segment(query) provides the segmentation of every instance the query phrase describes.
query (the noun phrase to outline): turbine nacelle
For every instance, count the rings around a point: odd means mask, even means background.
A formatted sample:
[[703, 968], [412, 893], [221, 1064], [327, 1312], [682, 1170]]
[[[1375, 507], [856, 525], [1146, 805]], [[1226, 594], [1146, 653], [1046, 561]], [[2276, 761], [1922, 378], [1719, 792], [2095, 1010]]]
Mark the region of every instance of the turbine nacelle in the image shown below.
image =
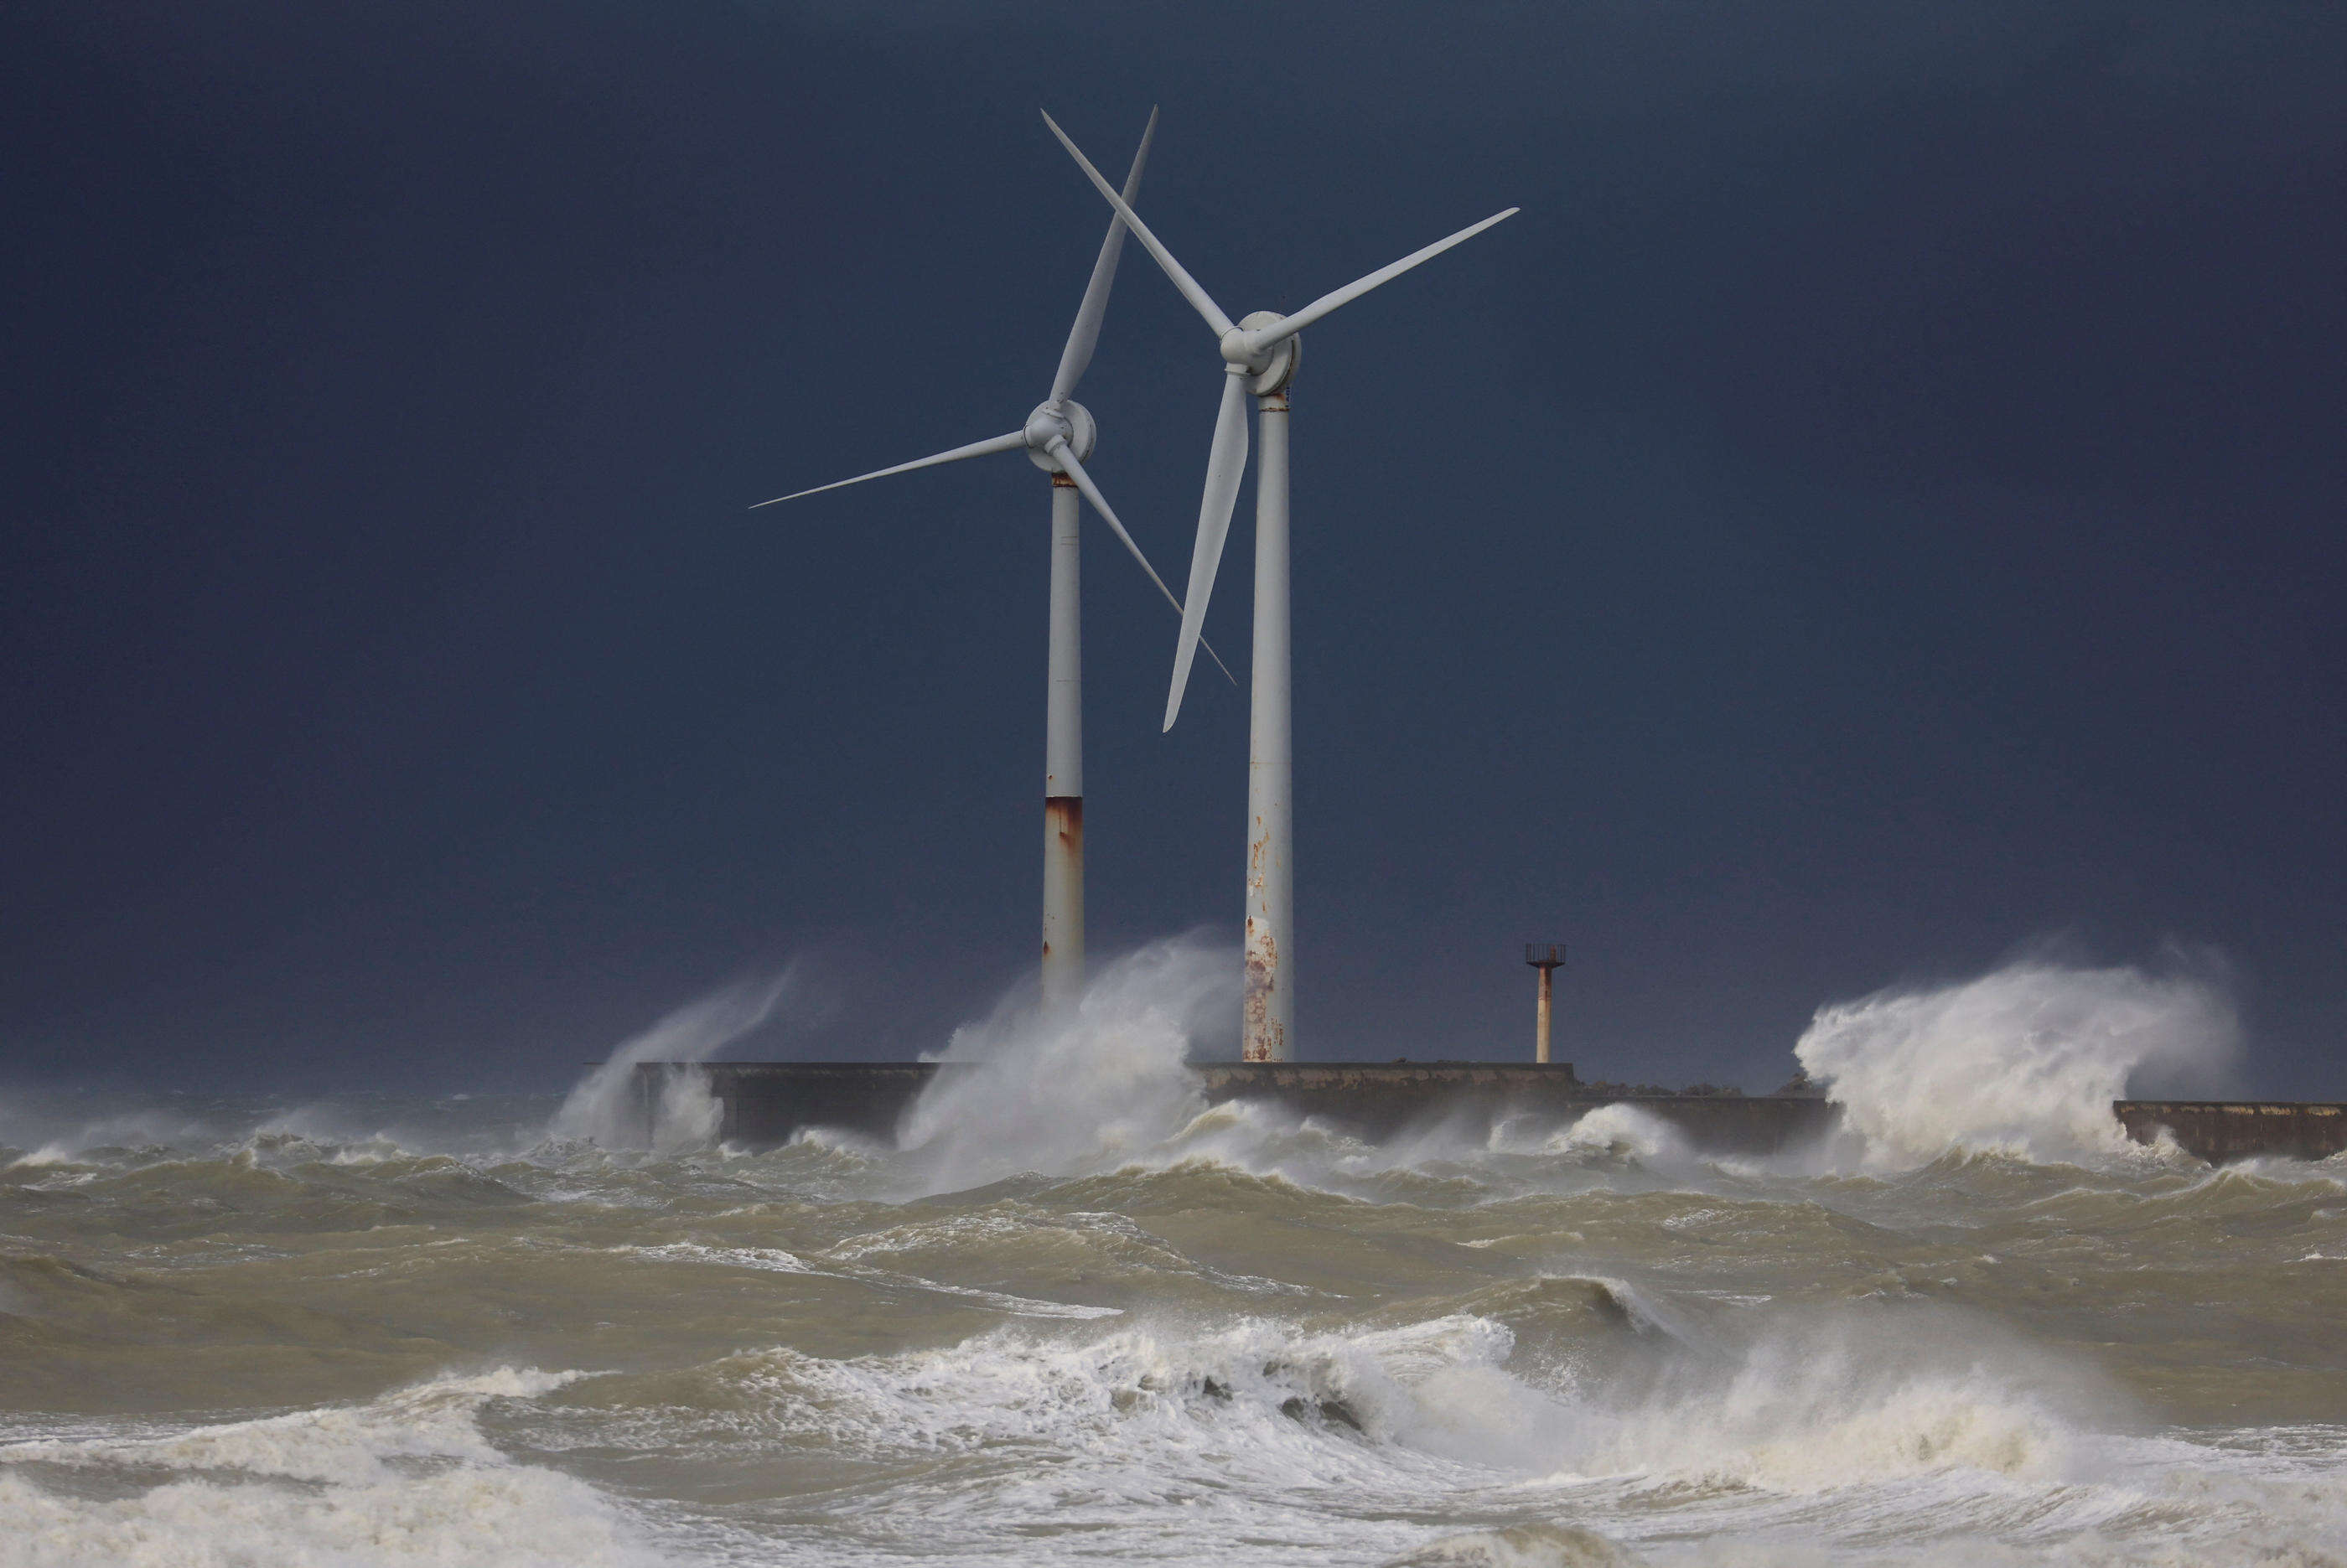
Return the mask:
[[1251, 377], [1249, 390], [1258, 395], [1266, 395], [1285, 390], [1300, 363], [1300, 333], [1287, 333], [1267, 345], [1261, 343], [1260, 332], [1287, 319], [1278, 312], [1257, 312], [1245, 316], [1238, 324], [1221, 336], [1219, 346], [1222, 356], [1235, 373], [1243, 372]]
[[1030, 460], [1044, 471], [1056, 474], [1067, 472], [1066, 466], [1051, 450], [1055, 444], [1064, 444], [1080, 465], [1091, 457], [1097, 441], [1097, 424], [1091, 413], [1071, 397], [1040, 404], [1029, 416], [1022, 432]]

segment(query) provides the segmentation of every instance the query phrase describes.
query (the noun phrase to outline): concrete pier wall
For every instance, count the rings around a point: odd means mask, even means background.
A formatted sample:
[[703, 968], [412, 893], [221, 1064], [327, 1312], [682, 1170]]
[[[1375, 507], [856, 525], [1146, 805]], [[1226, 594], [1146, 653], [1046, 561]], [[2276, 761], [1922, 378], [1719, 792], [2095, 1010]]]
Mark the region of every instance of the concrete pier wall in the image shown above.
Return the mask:
[[1679, 1129], [1697, 1148], [1717, 1152], [1770, 1153], [1810, 1139], [1832, 1127], [1835, 1114], [1825, 1101], [1815, 1097], [1620, 1093], [1582, 1083], [1569, 1063], [1204, 1063], [1194, 1067], [1209, 1102], [1245, 1098], [1267, 1099], [1376, 1140], [1454, 1114], [1488, 1121], [1504, 1115], [1536, 1114], [1563, 1122], [1607, 1102], [1633, 1105]]
[[2115, 1101], [2113, 1112], [2133, 1139], [2148, 1144], [2168, 1132], [2184, 1150], [2215, 1164], [2253, 1156], [2280, 1156], [2318, 1160], [2347, 1151], [2347, 1103], [2236, 1101]]
[[[1201, 1090], [1210, 1103], [1242, 1098], [1266, 1099], [1376, 1140], [1454, 1114], [1480, 1118], [1531, 1113], [1565, 1120], [1608, 1102], [1633, 1105], [1679, 1129], [1695, 1147], [1706, 1151], [1764, 1153], [1803, 1143], [1834, 1129], [1839, 1113], [1823, 1099], [1805, 1096], [1624, 1093], [1580, 1082], [1569, 1063], [1196, 1063]], [[720, 1137], [749, 1147], [773, 1147], [805, 1127], [832, 1127], [889, 1139], [920, 1091], [937, 1074], [969, 1071], [967, 1067], [915, 1062], [793, 1063], [727, 1062], [700, 1065], [647, 1063], [638, 1069], [640, 1101], [649, 1128], [668, 1086], [686, 1072], [702, 1077], [721, 1108]], [[2215, 1164], [2259, 1155], [2318, 1160], [2347, 1151], [2347, 1102], [2117, 1101], [2113, 1112], [2131, 1138], [2148, 1144], [2167, 1133], [2187, 1151]]]
[[[1566, 1120], [1606, 1102], [1634, 1104], [1679, 1129], [1700, 1149], [1768, 1153], [1829, 1130], [1835, 1115], [1826, 1102], [1813, 1097], [1614, 1093], [1579, 1082], [1570, 1063], [1196, 1063], [1201, 1091], [1210, 1103], [1243, 1098], [1266, 1099], [1375, 1140], [1453, 1114], [1480, 1118], [1530, 1113]], [[933, 1063], [720, 1063], [693, 1066], [650, 1063], [639, 1067], [638, 1085], [648, 1125], [667, 1083], [686, 1071], [703, 1077], [721, 1109], [720, 1137], [750, 1147], [774, 1147], [805, 1127], [834, 1127], [877, 1137], [892, 1137], [907, 1108], [934, 1076], [970, 1069]]]
[[783, 1144], [804, 1127], [835, 1128], [882, 1138], [893, 1137], [904, 1112], [940, 1070], [936, 1063], [730, 1063], [692, 1064], [645, 1063], [638, 1067], [640, 1098], [649, 1122], [667, 1085], [686, 1073], [703, 1078], [720, 1108], [719, 1137], [724, 1141], [761, 1149]]

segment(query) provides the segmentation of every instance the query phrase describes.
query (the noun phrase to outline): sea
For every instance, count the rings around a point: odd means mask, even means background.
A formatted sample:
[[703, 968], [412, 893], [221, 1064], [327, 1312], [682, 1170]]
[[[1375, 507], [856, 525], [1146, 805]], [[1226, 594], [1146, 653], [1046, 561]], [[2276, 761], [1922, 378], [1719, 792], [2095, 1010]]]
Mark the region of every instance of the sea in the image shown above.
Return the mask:
[[1204, 1104], [1183, 1064], [1235, 1008], [1233, 954], [1185, 940], [1104, 964], [1078, 1009], [1047, 1016], [1010, 998], [938, 1046], [974, 1065], [916, 1106], [896, 1141], [817, 1132], [766, 1153], [724, 1147], [688, 1074], [654, 1126], [630, 1115], [633, 1064], [707, 1057], [794, 1005], [789, 975], [704, 997], [548, 1095], [225, 1095], [52, 1086], [0, 1091], [0, 1563], [38, 1565], [1174, 1563], [1457, 1565], [2347, 1563], [2347, 1164], [2269, 1160], [2212, 1169], [2172, 1146], [2127, 1143], [2106, 1109], [2131, 1084], [2223, 1081], [2241, 1047], [2221, 983], [2194, 974], [2034, 963], [1825, 1006], [1788, 1055], [1844, 1107], [1840, 1133], [1769, 1159], [1707, 1154], [1621, 1105], [1559, 1120], [1430, 1118], [1380, 1145], [1261, 1103]]

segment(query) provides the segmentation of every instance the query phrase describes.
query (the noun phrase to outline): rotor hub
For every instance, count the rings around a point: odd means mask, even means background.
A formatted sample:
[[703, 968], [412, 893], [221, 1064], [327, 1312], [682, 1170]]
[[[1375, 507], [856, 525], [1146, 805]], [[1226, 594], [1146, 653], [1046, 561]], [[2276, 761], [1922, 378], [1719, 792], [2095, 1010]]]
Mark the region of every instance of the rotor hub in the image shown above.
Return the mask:
[[1256, 312], [1245, 316], [1221, 342], [1221, 352], [1227, 364], [1244, 369], [1249, 376], [1249, 389], [1257, 395], [1266, 395], [1286, 390], [1300, 364], [1300, 333], [1289, 335], [1270, 348], [1253, 352], [1245, 341], [1245, 333], [1274, 324], [1285, 318], [1279, 312]]
[[1023, 432], [1030, 459], [1044, 471], [1057, 474], [1063, 468], [1049, 449], [1054, 441], [1064, 441], [1080, 464], [1089, 459], [1097, 442], [1097, 424], [1089, 411], [1072, 399], [1040, 404], [1028, 418]]

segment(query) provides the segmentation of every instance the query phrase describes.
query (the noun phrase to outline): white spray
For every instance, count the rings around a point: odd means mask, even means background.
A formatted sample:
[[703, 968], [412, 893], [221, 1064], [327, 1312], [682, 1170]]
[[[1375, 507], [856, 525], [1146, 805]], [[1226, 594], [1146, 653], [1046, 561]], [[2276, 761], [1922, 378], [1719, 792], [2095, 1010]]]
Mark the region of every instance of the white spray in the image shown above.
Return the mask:
[[[767, 1021], [794, 987], [799, 966], [794, 962], [776, 977], [736, 983], [673, 1010], [642, 1033], [623, 1043], [572, 1091], [549, 1126], [554, 1137], [590, 1142], [604, 1148], [644, 1147], [647, 1134], [636, 1083], [638, 1064], [648, 1062], [697, 1063]], [[699, 1075], [672, 1074], [658, 1099], [659, 1121], [649, 1140], [655, 1150], [706, 1145], [716, 1134], [719, 1109]]]
[[1061, 1173], [1115, 1165], [1158, 1146], [1204, 1108], [1185, 1065], [1194, 1040], [1236, 1018], [1238, 965], [1235, 953], [1185, 938], [1153, 943], [1102, 968], [1074, 1008], [1042, 1013], [1024, 999], [1005, 1000], [989, 1020], [959, 1028], [938, 1060], [946, 1069], [916, 1103], [902, 1131], [900, 1144], [918, 1163], [929, 1191], [950, 1191], [1025, 1171]]
[[2000, 1150], [2040, 1161], [2123, 1152], [2128, 1145], [2109, 1108], [2135, 1079], [2198, 1081], [2202, 1092], [2221, 1079], [2239, 1049], [2239, 1028], [2229, 1000], [2208, 979], [2153, 977], [2132, 968], [2084, 969], [2025, 961], [1961, 984], [1929, 990], [1891, 991], [1820, 1009], [1795, 1049], [1799, 1060], [1842, 1107], [1846, 1126], [1864, 1136], [1870, 1164], [1919, 1164], [1953, 1150]]

